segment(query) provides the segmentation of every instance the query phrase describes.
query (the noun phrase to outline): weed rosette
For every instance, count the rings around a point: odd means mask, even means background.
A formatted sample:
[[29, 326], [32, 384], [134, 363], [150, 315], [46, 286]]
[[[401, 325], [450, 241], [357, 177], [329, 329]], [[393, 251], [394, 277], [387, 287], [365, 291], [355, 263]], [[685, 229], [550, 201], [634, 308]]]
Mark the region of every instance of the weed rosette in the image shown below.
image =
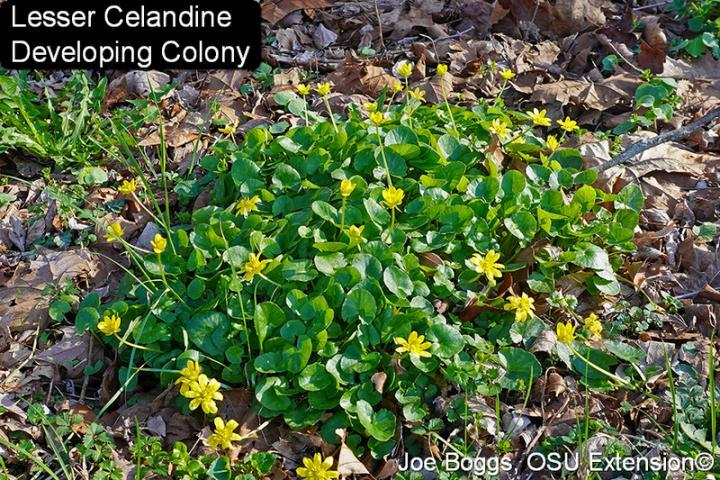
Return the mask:
[[[264, 418], [280, 417], [293, 430], [317, 426], [325, 442], [340, 443], [336, 428], [348, 430], [347, 442], [358, 455], [369, 450], [377, 458], [392, 451], [403, 425], [422, 436], [467, 421], [473, 414], [467, 403], [468, 397], [507, 395], [522, 399], [547, 364], [559, 359], [593, 389], [608, 390], [635, 381], [632, 370], [622, 379], [609, 372], [635, 353], [633, 347], [599, 340], [606, 334], [597, 318], [584, 320], [575, 313], [575, 298], [559, 290], [585, 291], [590, 295], [617, 295], [621, 288], [615, 273], [623, 264], [623, 255], [635, 249], [632, 239], [643, 200], [639, 188], [631, 185], [612, 195], [595, 188], [596, 172], [583, 170], [579, 151], [563, 146], [578, 127], [569, 119], [559, 122], [561, 134], [545, 136], [550, 123], [544, 111], [514, 112], [490, 103], [468, 109], [449, 105], [425, 106], [417, 91], [402, 104], [389, 108], [384, 100], [350, 109], [347, 119], [327, 123], [314, 113], [306, 126], [277, 125], [249, 131], [242, 142], [222, 141], [202, 160], [203, 184], [214, 183], [211, 204], [192, 213], [191, 223], [174, 226], [151, 252], [138, 255], [137, 268], [127, 274], [118, 300], [101, 306], [97, 296], [86, 299], [78, 315], [78, 328], [97, 330], [100, 318], [107, 342], [117, 348], [124, 365], [120, 383], [132, 391], [140, 371], [157, 372], [163, 385], [179, 383], [179, 406], [213, 415], [225, 389], [246, 386], [253, 390], [257, 410]], [[300, 95], [284, 92], [275, 99], [306, 118], [305, 88]], [[527, 350], [541, 337], [552, 342], [539, 359]], [[234, 439], [224, 423], [213, 443], [221, 445]], [[442, 395], [447, 401], [441, 409], [435, 400]]]

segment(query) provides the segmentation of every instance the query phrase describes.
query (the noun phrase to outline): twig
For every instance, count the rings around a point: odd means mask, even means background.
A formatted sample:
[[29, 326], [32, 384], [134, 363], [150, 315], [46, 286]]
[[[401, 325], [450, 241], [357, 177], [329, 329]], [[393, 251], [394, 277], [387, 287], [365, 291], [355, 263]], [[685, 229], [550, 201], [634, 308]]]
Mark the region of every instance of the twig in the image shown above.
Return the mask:
[[[458, 32], [452, 35], [442, 37], [435, 39], [435, 42], [441, 42], [450, 40], [461, 37], [466, 34], [475, 29], [475, 26], [471, 26], [466, 29], [460, 32]], [[400, 44], [410, 43], [421, 38], [421, 35], [416, 35], [418, 36], [413, 36], [404, 38], [396, 43]], [[422, 35], [423, 36], [427, 37], [426, 35]]]
[[382, 23], [382, 19], [379, 11], [378, 4], [377, 0], [375, 0], [374, 5], [378, 23], [379, 37], [380, 43], [383, 50], [384, 51], [388, 50], [387, 49], [384, 40], [383, 27]]
[[629, 146], [623, 153], [599, 166], [598, 171], [604, 171], [608, 169], [625, 163], [635, 156], [649, 149], [664, 143], [684, 138], [688, 136], [701, 127], [720, 117], [720, 107], [712, 110], [699, 119], [681, 128], [663, 133], [652, 138], [639, 141]]
[[633, 8], [633, 11], [637, 11], [648, 10], [657, 7], [663, 7], [672, 3], [671, 1], [663, 1], [661, 2], [655, 3], [641, 6]]
[[631, 62], [620, 52], [606, 35], [602, 34], [598, 34], [596, 37], [598, 41], [605, 46], [609, 48], [617, 55], [628, 65], [638, 73], [642, 74], [645, 72]]

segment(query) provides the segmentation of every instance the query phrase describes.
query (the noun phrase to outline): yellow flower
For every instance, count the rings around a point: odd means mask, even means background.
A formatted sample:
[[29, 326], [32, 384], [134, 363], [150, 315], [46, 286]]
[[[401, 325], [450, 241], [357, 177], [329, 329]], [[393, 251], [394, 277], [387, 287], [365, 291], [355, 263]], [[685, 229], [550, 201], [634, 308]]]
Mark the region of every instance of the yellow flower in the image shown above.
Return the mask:
[[563, 120], [557, 120], [558, 125], [562, 128], [561, 129], [569, 133], [579, 129], [577, 122], [573, 120], [568, 117], [567, 117]]
[[308, 457], [303, 459], [303, 463], [304, 467], [300, 467], [296, 469], [297, 476], [303, 479], [310, 480], [332, 480], [338, 477], [339, 473], [336, 471], [330, 470], [334, 461], [332, 457], [328, 457], [323, 460], [322, 455], [317, 452], [312, 459]]
[[416, 87], [415, 89], [408, 92], [411, 98], [420, 102], [424, 102], [426, 93], [425, 91], [420, 89]]
[[524, 144], [526, 143], [526, 139], [524, 137], [520, 136], [519, 136], [512, 141], [513, 144]]
[[115, 222], [108, 227], [108, 232], [105, 236], [106, 241], [111, 242], [118, 239], [121, 239], [125, 232], [119, 222]]
[[353, 182], [348, 179], [344, 179], [341, 181], [340, 190], [341, 194], [343, 198], [348, 198], [352, 193], [356, 187], [356, 186]]
[[116, 334], [121, 331], [121, 320], [119, 316], [114, 314], [110, 316], [105, 316], [101, 322], [99, 322], [97, 326], [99, 331], [108, 336]]
[[124, 195], [132, 195], [136, 191], [137, 187], [137, 182], [135, 179], [123, 181], [121, 185], [118, 189], [119, 192]]
[[411, 76], [413, 68], [413, 64], [409, 62], [404, 62], [398, 67], [397, 71], [399, 75], [406, 78]]
[[384, 200], [383, 202], [388, 208], [392, 209], [396, 207], [401, 204], [404, 197], [404, 190], [391, 186], [383, 191], [382, 194]]
[[158, 233], [156, 233], [153, 240], [150, 243], [155, 253], [160, 254], [164, 252], [167, 246], [167, 240], [163, 236]]
[[488, 283], [492, 286], [496, 284], [495, 278], [501, 278], [504, 265], [497, 262], [500, 258], [500, 254], [491, 249], [485, 256], [477, 253], [473, 254], [469, 261], [477, 272], [486, 276]]
[[369, 115], [370, 122], [371, 121], [374, 125], [378, 126], [382, 125], [385, 121], [385, 118], [382, 112], [374, 112]]
[[253, 280], [254, 276], [261, 273], [267, 263], [268, 263], [272, 260], [267, 259], [263, 260], [260, 260], [260, 254], [250, 253], [247, 261], [244, 266], [244, 270], [245, 274], [244, 279], [249, 282]]
[[400, 337], [395, 337], [394, 340], [396, 344], [401, 345], [395, 349], [397, 353], [404, 353], [406, 352], [421, 357], [432, 357], [431, 353], [427, 351], [433, 345], [429, 342], [425, 342], [425, 337], [422, 335], [418, 335], [417, 331], [412, 331], [406, 340]]
[[235, 123], [229, 124], [225, 126], [218, 129], [219, 132], [228, 135], [233, 135], [236, 133], [238, 124], [236, 121]]
[[398, 82], [395, 82], [393, 85], [393, 90], [396, 94], [397, 93], [403, 89], [403, 87], [402, 83]]
[[368, 102], [364, 104], [363, 107], [367, 112], [371, 113], [376, 112], [378, 108], [377, 103], [373, 102]]
[[437, 67], [437, 68], [436, 72], [438, 76], [442, 77], [446, 75], [448, 71], [448, 66], [444, 64], [439, 64]]
[[547, 147], [552, 151], [556, 150], [559, 146], [560, 144], [557, 138], [553, 135], [548, 135], [546, 142]]
[[311, 90], [309, 85], [304, 84], [300, 83], [302, 84], [298, 84], [296, 88], [298, 93], [303, 96], [309, 95]]
[[358, 227], [358, 226], [353, 225], [349, 227], [348, 232], [348, 236], [354, 241], [356, 241], [360, 239], [364, 230], [365, 226], [363, 225]]
[[180, 376], [175, 383], [180, 385], [180, 391], [181, 395], [185, 396], [191, 387], [189, 386], [197, 381], [201, 373], [201, 369], [198, 362], [192, 360], [188, 360], [185, 368], [180, 370]]
[[504, 69], [500, 71], [500, 75], [503, 79], [507, 81], [511, 80], [515, 77], [515, 73], [512, 70], [508, 69]]
[[258, 211], [257, 205], [260, 201], [260, 197], [256, 195], [248, 199], [242, 198], [238, 200], [236, 207], [237, 213], [246, 217], [248, 216], [248, 214], [254, 211]]
[[575, 338], [575, 331], [576, 327], [569, 321], [565, 324], [559, 322], [556, 327], [556, 333], [558, 341], [569, 345]]
[[230, 449], [233, 441], [238, 441], [242, 440], [242, 437], [233, 431], [240, 425], [236, 421], [231, 419], [226, 424], [221, 417], [217, 417], [214, 419], [215, 431], [207, 438], [207, 445], [212, 449], [216, 449], [220, 447], [223, 449]]
[[322, 83], [317, 85], [315, 89], [320, 95], [325, 96], [326, 96], [331, 92], [332, 86], [329, 82], [325, 82], [327, 83]]
[[510, 134], [509, 125], [502, 119], [497, 118], [492, 120], [492, 125], [491, 123], [490, 131], [496, 135], [501, 139], [506, 137]]
[[505, 310], [515, 310], [515, 320], [519, 322], [523, 322], [534, 315], [534, 299], [530, 297], [524, 292], [521, 296], [513, 296], [508, 298], [508, 303], [504, 307]]
[[527, 111], [526, 113], [532, 121], [534, 125], [539, 126], [550, 126], [551, 120], [545, 116], [547, 112], [545, 109], [538, 111], [538, 109], [534, 107], [533, 111]]
[[589, 331], [592, 336], [597, 337], [601, 337], [603, 329], [603, 325], [598, 319], [597, 315], [591, 313], [585, 320], [585, 328]]
[[184, 396], [191, 399], [189, 406], [190, 410], [195, 410], [199, 407], [207, 414], [213, 414], [217, 413], [217, 408], [216, 401], [223, 401], [223, 395], [219, 392], [220, 384], [217, 380], [208, 378], [205, 374], [200, 374], [196, 382], [192, 382]]

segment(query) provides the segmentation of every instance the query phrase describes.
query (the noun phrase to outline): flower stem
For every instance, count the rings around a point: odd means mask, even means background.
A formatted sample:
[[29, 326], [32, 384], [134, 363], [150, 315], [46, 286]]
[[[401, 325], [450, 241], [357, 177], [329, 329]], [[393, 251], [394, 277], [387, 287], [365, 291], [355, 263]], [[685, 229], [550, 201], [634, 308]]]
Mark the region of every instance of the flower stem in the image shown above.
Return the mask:
[[395, 218], [395, 208], [394, 206], [391, 210], [391, 222], [390, 226], [388, 230], [388, 234], [386, 238], [386, 241], [392, 240], [391, 239], [394, 228], [396, 219]]
[[156, 353], [162, 353], [162, 351], [155, 349], [154, 349], [133, 343], [121, 337], [116, 333], [112, 335], [120, 342], [120, 343], [132, 348], [141, 349], [139, 350], [144, 350]]
[[631, 385], [630, 382], [617, 376], [598, 366], [587, 358], [587, 359], [581, 355], [577, 351], [571, 344], [567, 344], [572, 353], [581, 358], [588, 365], [597, 371], [622, 384], [623, 386], [628, 387]]
[[504, 80], [500, 90], [494, 100], [493, 105], [494, 107], [498, 103], [507, 86], [508, 82], [508, 80]]
[[308, 110], [308, 106], [307, 99], [306, 95], [303, 95], [302, 97], [305, 103], [304, 107], [304, 114], [306, 126], [309, 126]]
[[502, 146], [509, 145], [522, 136], [526, 135], [532, 128], [532, 126], [525, 126], [523, 130], [518, 134], [507, 141], [502, 143]]
[[328, 100], [326, 96], [323, 96], [323, 99], [330, 118], [332, 122], [335, 131], [338, 133], [338, 128], [334, 118], [333, 112], [332, 111]]
[[150, 216], [156, 223], [160, 225], [165, 226], [165, 225], [164, 221], [160, 220], [157, 216], [150, 211], [139, 198], [135, 192], [134, 193], [133, 191], [132, 196], [143, 210], [150, 215]]
[[187, 306], [186, 302], [181, 298], [169, 284], [164, 271], [164, 267], [162, 263], [162, 259], [161, 254], [157, 254], [158, 260], [159, 269], [162, 281], [165, 286], [172, 294], [176, 298], [184, 305]]
[[441, 77], [439, 80], [442, 95], [452, 124], [455, 135], [457, 137], [459, 136], [459, 132], [453, 115], [451, 109], [446, 91], [444, 87], [443, 79]]
[[342, 233], [344, 231], [345, 223], [345, 217], [346, 203], [346, 199], [344, 196], [342, 200], [341, 217], [341, 227], [340, 229]]
[[268, 278], [268, 277], [261, 273], [256, 274], [271, 284], [279, 288], [283, 288], [281, 287], [283, 286], [274, 281]]
[[387, 175], [388, 187], [392, 187], [393, 186], [389, 169], [384, 149], [383, 142], [379, 130], [379, 126], [376, 126], [376, 133], [379, 146], [381, 152], [381, 156], [383, 161], [385, 170]]

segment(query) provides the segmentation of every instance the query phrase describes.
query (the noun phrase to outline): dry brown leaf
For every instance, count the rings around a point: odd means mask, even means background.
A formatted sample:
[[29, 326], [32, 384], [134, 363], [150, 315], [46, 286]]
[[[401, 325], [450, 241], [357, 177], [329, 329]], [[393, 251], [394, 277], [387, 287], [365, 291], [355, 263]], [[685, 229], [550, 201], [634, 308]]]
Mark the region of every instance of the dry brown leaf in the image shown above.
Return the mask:
[[38, 353], [34, 356], [35, 361], [39, 363], [45, 362], [67, 369], [67, 378], [80, 378], [87, 361], [87, 355], [89, 344], [89, 334], [85, 334], [79, 335], [74, 326], [61, 328], [63, 335], [61, 340], [48, 349]]
[[637, 61], [640, 67], [646, 69], [650, 69], [652, 73], [659, 74], [663, 72], [665, 60], [667, 56], [664, 47], [652, 46], [643, 40], [640, 46], [640, 53], [638, 54]]
[[399, 81], [384, 69], [376, 66], [365, 63], [349, 55], [340, 67], [328, 76], [328, 80], [334, 84], [334, 90], [348, 95], [360, 93], [375, 97], [379, 96], [384, 88], [392, 89], [392, 86]]
[[279, 0], [263, 3], [261, 7], [261, 15], [263, 19], [274, 25], [291, 13], [303, 9], [321, 9], [330, 7], [332, 4], [325, 0]]
[[601, 82], [594, 83], [586, 80], [563, 80], [553, 83], [536, 86], [530, 101], [546, 103], [559, 103], [563, 105], [571, 104], [602, 111], [616, 107], [624, 103], [630, 105], [633, 93], [640, 83], [639, 78], [626, 75], [618, 75], [608, 78]]
[[344, 478], [353, 475], [370, 475], [370, 473], [363, 463], [359, 460], [348, 446], [343, 441], [342, 443], [337, 464], [337, 470], [341, 478]]
[[75, 280], [79, 277], [92, 277], [96, 271], [96, 265], [87, 252], [83, 250], [53, 251], [40, 249], [40, 255], [28, 264], [21, 264], [15, 271], [12, 277], [0, 289], [0, 324], [3, 330], [8, 327], [11, 332], [17, 332], [36, 328], [38, 323], [43, 324], [47, 318], [48, 298], [43, 291], [51, 281]]
[[376, 391], [382, 394], [384, 390], [384, 385], [387, 379], [387, 374], [384, 372], [376, 372], [371, 378], [371, 380], [374, 385]]
[[715, 59], [709, 51], [708, 53], [698, 59], [673, 58], [669, 57], [666, 60], [664, 65], [663, 76], [680, 79], [693, 80], [691, 79], [706, 80], [715, 80], [720, 79], [720, 60]]
[[[173, 148], [179, 147], [197, 139], [199, 135], [196, 131], [192, 131], [178, 128], [173, 126], [169, 126], [164, 129], [163, 136], [166, 145]], [[161, 142], [161, 137], [160, 130], [157, 129], [137, 144], [141, 147], [158, 146]]]
[[427, 29], [436, 28], [441, 28], [433, 19], [431, 14], [424, 10], [415, 6], [412, 6], [409, 12], [401, 14], [396, 22], [391, 23], [393, 29], [389, 39], [396, 41], [404, 38], [415, 32], [416, 29], [421, 28]]

